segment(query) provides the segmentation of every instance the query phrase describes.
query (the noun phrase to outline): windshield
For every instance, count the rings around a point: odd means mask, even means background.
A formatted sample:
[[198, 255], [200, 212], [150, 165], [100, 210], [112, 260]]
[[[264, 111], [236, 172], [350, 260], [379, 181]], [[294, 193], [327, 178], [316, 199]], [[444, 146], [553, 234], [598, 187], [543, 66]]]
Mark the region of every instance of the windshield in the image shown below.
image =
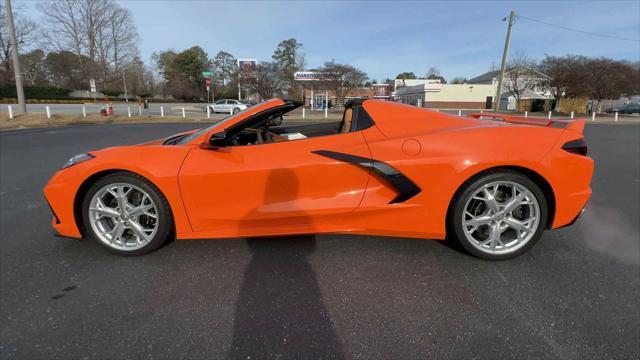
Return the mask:
[[237, 113], [226, 117], [212, 124], [211, 125], [196, 132], [179, 140], [176, 144], [180, 145], [185, 144], [189, 142], [203, 134], [208, 132], [214, 128], [222, 125], [232, 120], [237, 118], [238, 116], [242, 115], [245, 110]]

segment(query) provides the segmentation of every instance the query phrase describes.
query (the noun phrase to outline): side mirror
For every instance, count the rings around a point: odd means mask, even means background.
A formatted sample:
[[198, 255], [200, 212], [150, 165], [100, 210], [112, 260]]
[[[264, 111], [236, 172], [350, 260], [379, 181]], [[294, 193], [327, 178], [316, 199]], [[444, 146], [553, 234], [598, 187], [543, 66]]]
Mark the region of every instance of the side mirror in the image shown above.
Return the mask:
[[212, 134], [208, 141], [208, 143], [203, 143], [203, 147], [205, 147], [211, 149], [226, 147], [227, 146], [226, 133], [223, 131], [216, 133]]

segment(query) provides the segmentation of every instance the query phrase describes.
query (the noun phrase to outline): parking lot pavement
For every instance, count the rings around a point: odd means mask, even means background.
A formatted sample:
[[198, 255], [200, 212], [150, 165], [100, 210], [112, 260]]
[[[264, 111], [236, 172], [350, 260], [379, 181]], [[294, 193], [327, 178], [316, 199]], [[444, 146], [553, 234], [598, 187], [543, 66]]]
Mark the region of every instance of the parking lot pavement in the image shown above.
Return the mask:
[[436, 241], [340, 235], [305, 236], [248, 240], [176, 241], [147, 256], [128, 258], [113, 256], [95, 243], [55, 238], [50, 227], [51, 215], [40, 191], [50, 176], [63, 162], [76, 153], [111, 145], [136, 143], [192, 128], [198, 124], [164, 124], [90, 125], [0, 132], [0, 358], [252, 358], [260, 357], [401, 358], [530, 358], [569, 359], [638, 358], [640, 343], [640, 163], [640, 125], [588, 125], [586, 131], [591, 156], [596, 160], [593, 198], [583, 218], [571, 227], [546, 233], [536, 247], [517, 259], [490, 263], [467, 256]]

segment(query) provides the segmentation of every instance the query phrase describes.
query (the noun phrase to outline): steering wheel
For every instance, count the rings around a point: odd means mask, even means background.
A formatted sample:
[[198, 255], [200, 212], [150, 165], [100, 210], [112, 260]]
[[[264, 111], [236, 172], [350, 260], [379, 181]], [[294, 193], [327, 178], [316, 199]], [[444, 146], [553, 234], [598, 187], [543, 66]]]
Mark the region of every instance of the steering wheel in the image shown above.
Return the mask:
[[245, 128], [245, 130], [250, 131], [256, 133], [256, 144], [263, 144], [264, 142], [264, 136], [263, 131], [265, 131], [261, 128]]

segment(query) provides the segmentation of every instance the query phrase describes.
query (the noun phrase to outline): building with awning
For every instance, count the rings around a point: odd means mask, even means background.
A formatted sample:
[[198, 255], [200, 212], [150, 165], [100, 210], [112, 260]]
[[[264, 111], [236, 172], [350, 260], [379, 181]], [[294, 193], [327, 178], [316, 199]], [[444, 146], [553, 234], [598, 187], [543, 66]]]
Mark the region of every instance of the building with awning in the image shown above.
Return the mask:
[[[294, 80], [299, 84], [302, 89], [303, 101], [306, 106], [310, 106], [311, 110], [323, 110], [327, 104], [331, 107], [335, 106], [339, 108], [343, 104], [338, 104], [335, 90], [329, 88], [327, 77], [323, 72], [310, 70], [312, 71], [299, 71], [294, 74]], [[368, 98], [389, 99], [390, 95], [389, 84], [374, 84], [369, 87], [358, 87], [349, 90], [342, 100], [346, 101], [354, 99], [364, 99]]]

